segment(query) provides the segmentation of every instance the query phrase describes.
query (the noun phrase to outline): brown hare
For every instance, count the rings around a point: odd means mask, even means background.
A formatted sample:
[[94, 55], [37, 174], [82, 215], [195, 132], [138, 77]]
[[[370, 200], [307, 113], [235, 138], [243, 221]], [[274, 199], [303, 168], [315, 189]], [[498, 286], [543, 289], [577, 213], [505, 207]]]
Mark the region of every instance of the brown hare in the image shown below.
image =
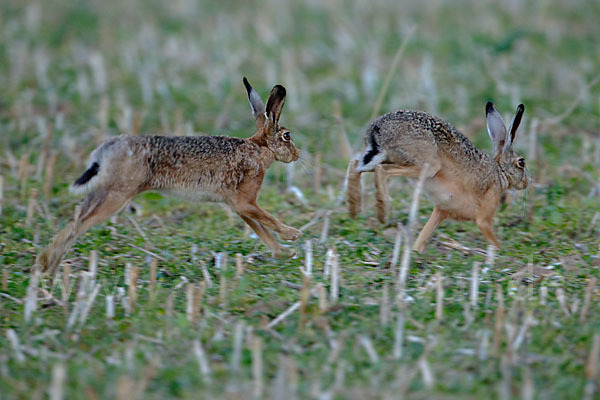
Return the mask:
[[244, 77], [243, 80], [256, 124], [256, 132], [248, 139], [219, 136], [121, 136], [109, 139], [92, 152], [88, 169], [72, 184], [72, 192], [87, 194], [78, 214], [71, 223], [58, 233], [37, 258], [36, 265], [44, 272], [54, 274], [61, 260], [79, 236], [95, 225], [102, 222], [121, 209], [136, 195], [147, 190], [163, 191], [195, 200], [204, 200], [227, 203], [253, 229], [275, 257], [287, 255], [268, 229], [274, 230], [282, 240], [297, 240], [301, 235], [301, 231], [286, 225], [257, 205], [257, 197], [267, 170], [274, 161], [291, 162], [298, 160], [299, 151], [291, 137], [290, 131], [278, 124], [286, 95], [286, 89], [280, 85], [274, 86], [268, 98], [266, 107], [258, 94]]
[[376, 196], [376, 206], [378, 218], [381, 223], [386, 223], [389, 205], [389, 197], [386, 180], [388, 176], [399, 175], [415, 178], [419, 177], [423, 168], [429, 166], [425, 172], [424, 191], [435, 205], [431, 216], [419, 235], [414, 245], [415, 251], [422, 252], [433, 232], [443, 220], [449, 218], [459, 220], [474, 220], [489, 243], [499, 248], [500, 244], [493, 232], [493, 217], [503, 194], [509, 189], [526, 189], [530, 178], [524, 159], [513, 151], [512, 145], [524, 112], [524, 105], [519, 105], [508, 129], [492, 103], [488, 102], [486, 106], [487, 127], [493, 146], [493, 157], [481, 152], [462, 134], [451, 125], [441, 119], [421, 111], [397, 111], [380, 116], [368, 127], [365, 138], [366, 151], [350, 162], [347, 180], [347, 196], [350, 216], [354, 218], [361, 209], [361, 188], [360, 173], [375, 170]]

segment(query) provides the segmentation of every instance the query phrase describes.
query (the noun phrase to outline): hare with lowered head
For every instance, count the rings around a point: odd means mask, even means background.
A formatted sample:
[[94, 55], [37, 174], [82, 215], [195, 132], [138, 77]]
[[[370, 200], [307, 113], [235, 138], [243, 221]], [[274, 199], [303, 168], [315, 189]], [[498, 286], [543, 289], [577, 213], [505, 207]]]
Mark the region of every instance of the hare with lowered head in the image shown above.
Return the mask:
[[360, 173], [375, 170], [376, 196], [376, 207], [379, 221], [384, 224], [387, 219], [389, 200], [386, 180], [388, 176], [399, 175], [415, 178], [419, 177], [423, 168], [427, 168], [425, 172], [424, 191], [435, 205], [432, 214], [416, 240], [414, 248], [421, 253], [433, 232], [443, 220], [449, 218], [459, 220], [474, 220], [489, 243], [499, 248], [499, 243], [493, 232], [493, 217], [503, 195], [509, 188], [526, 189], [530, 178], [524, 159], [513, 151], [512, 145], [524, 112], [524, 105], [519, 105], [508, 129], [492, 103], [488, 102], [486, 106], [487, 129], [493, 144], [493, 157], [480, 151], [462, 134], [451, 125], [441, 119], [420, 111], [397, 111], [383, 115], [369, 125], [365, 139], [366, 151], [351, 161], [348, 169], [347, 194], [350, 215], [354, 218], [361, 209], [361, 190]]
[[266, 107], [258, 94], [244, 77], [244, 82], [256, 124], [256, 133], [248, 139], [219, 136], [121, 136], [109, 139], [92, 152], [88, 169], [73, 183], [72, 191], [88, 194], [73, 222], [60, 231], [38, 257], [36, 263], [41, 270], [54, 274], [61, 260], [77, 238], [93, 226], [104, 221], [127, 204], [135, 195], [148, 190], [164, 191], [195, 200], [204, 200], [228, 203], [255, 232], [276, 257], [284, 255], [283, 250], [268, 229], [274, 230], [282, 240], [297, 240], [301, 235], [301, 231], [286, 225], [257, 205], [256, 200], [268, 167], [275, 161], [292, 162], [298, 159], [299, 151], [291, 137], [290, 131], [277, 124], [285, 101], [286, 91], [282, 85], [275, 85], [268, 98]]

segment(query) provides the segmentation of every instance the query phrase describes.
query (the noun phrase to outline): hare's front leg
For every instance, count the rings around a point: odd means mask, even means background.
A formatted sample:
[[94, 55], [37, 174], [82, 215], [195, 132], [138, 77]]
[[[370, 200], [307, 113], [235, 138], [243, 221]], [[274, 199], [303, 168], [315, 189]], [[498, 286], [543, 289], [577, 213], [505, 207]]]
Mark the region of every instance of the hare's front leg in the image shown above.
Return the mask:
[[282, 240], [295, 240], [301, 237], [302, 233], [300, 230], [286, 225], [281, 222], [276, 218], [258, 206], [259, 205], [248, 203], [242, 209], [237, 211], [241, 214], [251, 218], [260, 224], [277, 232]]
[[272, 215], [261, 208], [253, 201], [252, 202], [242, 198], [238, 198], [232, 205], [234, 209], [240, 216], [244, 216], [252, 219], [261, 225], [277, 232], [282, 240], [297, 240], [302, 234], [301, 230], [285, 225]]
[[494, 245], [499, 250], [501, 246], [493, 231], [493, 219], [495, 212], [500, 200], [500, 195], [491, 192], [482, 202], [481, 208], [477, 211], [475, 221], [481, 231], [490, 245]]
[[266, 246], [271, 250], [273, 257], [278, 258], [292, 257], [296, 254], [293, 250], [287, 251], [289, 249], [282, 248], [269, 231], [269, 230], [254, 220], [246, 216], [241, 215], [241, 217], [254, 231], [259, 237]]
[[420, 253], [424, 250], [425, 245], [429, 240], [431, 236], [440, 223], [447, 218], [447, 214], [436, 206], [435, 206], [431, 215], [428, 221], [420, 233], [414, 245], [414, 250]]
[[490, 245], [492, 245], [499, 249], [501, 248], [501, 246], [493, 231], [493, 214], [491, 215], [477, 216], [476, 223]]

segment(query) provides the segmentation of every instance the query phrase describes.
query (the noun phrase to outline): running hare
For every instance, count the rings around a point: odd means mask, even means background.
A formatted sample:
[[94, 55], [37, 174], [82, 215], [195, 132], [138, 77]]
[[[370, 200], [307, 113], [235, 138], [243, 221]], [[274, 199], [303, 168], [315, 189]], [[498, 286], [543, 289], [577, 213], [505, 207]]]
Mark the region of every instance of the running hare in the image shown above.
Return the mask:
[[277, 124], [285, 101], [286, 91], [282, 85], [274, 86], [269, 96], [266, 107], [257, 93], [244, 77], [244, 82], [256, 124], [256, 133], [248, 139], [219, 136], [121, 136], [109, 139], [92, 152], [88, 169], [73, 183], [72, 191], [88, 194], [73, 222], [60, 231], [38, 257], [35, 264], [42, 270], [54, 274], [62, 258], [79, 236], [95, 225], [102, 222], [122, 208], [135, 196], [143, 191], [152, 190], [164, 191], [194, 200], [204, 200], [228, 203], [256, 233], [276, 257], [284, 255], [283, 249], [268, 230], [275, 230], [283, 240], [296, 240], [302, 235], [300, 230], [285, 225], [257, 205], [256, 200], [267, 169], [275, 160], [289, 163], [298, 159], [299, 151], [291, 137], [290, 131]]
[[503, 194], [510, 188], [526, 189], [530, 178], [524, 159], [513, 151], [512, 145], [524, 112], [524, 105], [519, 105], [508, 129], [492, 103], [488, 102], [486, 106], [487, 129], [493, 144], [493, 157], [480, 151], [463, 135], [451, 125], [441, 119], [420, 111], [397, 111], [383, 115], [369, 125], [365, 139], [366, 151], [351, 161], [348, 169], [347, 194], [350, 215], [354, 218], [361, 209], [361, 192], [360, 173], [375, 170], [377, 215], [381, 223], [386, 222], [388, 212], [389, 198], [386, 181], [388, 176], [399, 175], [417, 178], [426, 164], [424, 190], [435, 205], [432, 215], [417, 238], [414, 248], [421, 253], [433, 232], [444, 219], [449, 218], [460, 220], [474, 220], [490, 244], [501, 247], [493, 231], [493, 217]]

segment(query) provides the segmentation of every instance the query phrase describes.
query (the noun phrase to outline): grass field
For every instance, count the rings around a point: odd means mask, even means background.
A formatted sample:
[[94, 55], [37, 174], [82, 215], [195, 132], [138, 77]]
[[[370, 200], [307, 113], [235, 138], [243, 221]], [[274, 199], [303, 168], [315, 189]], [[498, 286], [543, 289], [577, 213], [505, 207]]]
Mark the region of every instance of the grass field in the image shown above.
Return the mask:
[[[375, 399], [598, 398], [600, 391], [600, 291], [598, 286], [600, 252], [600, 3], [593, 1], [353, 1], [332, 0], [278, 1], [23, 1], [7, 0], [0, 4], [0, 264], [2, 271], [0, 298], [0, 399], [76, 398], [159, 399], [170, 398]], [[276, 82], [285, 85], [289, 95], [281, 118], [302, 150], [302, 161], [271, 166], [258, 202], [288, 225], [303, 229], [304, 236], [292, 245], [299, 257], [285, 261], [275, 260], [239, 217], [217, 204], [192, 204], [150, 192], [142, 195], [110, 221], [89, 230], [69, 254], [54, 282], [29, 275], [36, 255], [71, 217], [79, 198], [68, 193], [68, 185], [83, 171], [89, 152], [106, 138], [118, 134], [224, 134], [248, 138], [254, 127], [241, 76], [246, 76], [263, 97]], [[348, 159], [362, 148], [362, 136], [369, 121], [381, 113], [404, 108], [422, 109], [444, 117], [487, 152], [491, 147], [485, 127], [485, 102], [492, 99], [506, 120], [521, 101], [527, 107], [515, 147], [525, 156], [534, 180], [526, 193], [512, 192], [496, 215], [496, 232], [504, 247], [493, 256], [474, 222], [444, 222], [422, 255], [411, 253], [405, 290], [399, 291], [398, 277], [402, 262], [393, 260], [398, 222], [406, 226], [414, 187], [407, 179], [391, 178], [392, 212], [388, 226], [375, 221], [372, 176], [365, 176], [365, 204], [358, 220], [349, 219], [343, 199], [343, 183]], [[425, 197], [420, 202], [417, 230], [424, 224], [433, 206]], [[312, 274], [306, 278], [307, 253], [312, 256]]]

